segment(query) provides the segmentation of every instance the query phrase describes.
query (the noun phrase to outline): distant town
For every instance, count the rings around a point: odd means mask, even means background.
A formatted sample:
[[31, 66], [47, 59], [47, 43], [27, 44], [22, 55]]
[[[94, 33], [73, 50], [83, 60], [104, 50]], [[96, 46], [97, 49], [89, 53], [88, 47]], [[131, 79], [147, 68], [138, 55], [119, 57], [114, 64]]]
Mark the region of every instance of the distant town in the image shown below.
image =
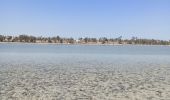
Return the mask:
[[0, 35], [0, 42], [14, 42], [31, 43], [48, 43], [65, 44], [100, 44], [117, 45], [127, 44], [146, 45], [170, 45], [170, 39], [169, 41], [163, 40], [151, 39], [147, 39], [135, 37], [133, 37], [130, 39], [122, 39], [122, 36], [121, 36], [117, 38], [108, 38], [104, 37], [98, 38], [90, 38], [88, 37], [76, 39], [72, 38], [67, 38], [58, 36], [52, 37], [41, 37], [43, 36], [38, 37], [26, 35], [12, 36], [10, 36]]

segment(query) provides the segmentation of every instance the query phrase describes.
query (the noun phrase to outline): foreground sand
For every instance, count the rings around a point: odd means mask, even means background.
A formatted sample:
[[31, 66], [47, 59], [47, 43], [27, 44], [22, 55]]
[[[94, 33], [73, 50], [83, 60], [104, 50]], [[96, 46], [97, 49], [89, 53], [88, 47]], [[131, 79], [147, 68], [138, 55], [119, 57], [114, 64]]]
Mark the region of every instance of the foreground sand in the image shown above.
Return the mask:
[[137, 72], [133, 71], [131, 72], [125, 71], [121, 71], [116, 69], [100, 68], [75, 68], [69, 69], [61, 67], [49, 67], [45, 68], [39, 67], [33, 68], [27, 65], [18, 65], [18, 66], [6, 68], [5, 67], [0, 70], [0, 100], [170, 100], [170, 66], [151, 67]]

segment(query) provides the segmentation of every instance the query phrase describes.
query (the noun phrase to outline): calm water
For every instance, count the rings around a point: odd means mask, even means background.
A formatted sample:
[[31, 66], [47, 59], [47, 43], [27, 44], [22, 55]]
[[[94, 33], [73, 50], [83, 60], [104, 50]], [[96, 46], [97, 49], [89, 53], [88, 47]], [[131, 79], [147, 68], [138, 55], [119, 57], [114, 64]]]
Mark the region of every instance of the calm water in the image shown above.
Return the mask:
[[159, 66], [160, 65], [165, 65], [170, 63], [170, 46], [98, 46], [76, 45], [63, 45], [47, 44], [43, 45], [39, 44], [0, 44], [0, 64], [2, 69], [2, 66], [13, 65], [21, 64], [33, 66], [55, 66], [53, 67], [61, 66], [59, 67], [64, 66], [70, 68], [74, 67], [83, 68], [90, 67], [94, 67], [101, 68], [99, 67], [118, 68], [122, 69], [127, 68], [131, 68], [136, 69], [144, 67], [147, 67], [151, 65]]

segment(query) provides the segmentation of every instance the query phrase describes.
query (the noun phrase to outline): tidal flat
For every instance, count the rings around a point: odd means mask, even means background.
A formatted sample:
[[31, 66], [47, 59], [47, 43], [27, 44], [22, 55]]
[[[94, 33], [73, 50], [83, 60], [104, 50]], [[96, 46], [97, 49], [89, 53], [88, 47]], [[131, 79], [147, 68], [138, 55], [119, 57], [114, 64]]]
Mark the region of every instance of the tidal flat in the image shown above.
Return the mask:
[[40, 45], [4, 44], [0, 46], [0, 100], [169, 100], [170, 96], [170, 52], [169, 54], [170, 47], [160, 47], [124, 46], [68, 46]]

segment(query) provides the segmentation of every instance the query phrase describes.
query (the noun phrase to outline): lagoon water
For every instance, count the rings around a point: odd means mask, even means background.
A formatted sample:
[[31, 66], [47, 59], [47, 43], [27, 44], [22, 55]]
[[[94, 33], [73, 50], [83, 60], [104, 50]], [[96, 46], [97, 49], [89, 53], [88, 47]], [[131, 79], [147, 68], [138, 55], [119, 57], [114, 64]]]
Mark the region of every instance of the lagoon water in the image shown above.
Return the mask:
[[45, 44], [46, 45], [38, 44], [0, 44], [0, 58], [1, 64], [4, 63], [11, 63], [15, 62], [20, 63], [27, 63], [32, 62], [29, 64], [38, 63], [51, 63], [56, 64], [63, 63], [82, 64], [80, 63], [86, 64], [93, 63], [99, 65], [98, 63], [108, 64], [111, 63], [115, 64], [132, 63], [142, 62], [155, 63], [163, 61], [163, 63], [167, 62], [168, 61], [169, 63], [170, 51], [170, 47], [168, 46], [118, 46], [114, 46], [84, 45], [65, 45]]
[[5, 44], [1, 43], [0, 46], [0, 99], [16, 99], [35, 100], [39, 99], [43, 100], [50, 99], [59, 100], [63, 99], [68, 100], [74, 99], [100, 100], [98, 99], [105, 100], [120, 100], [118, 99], [125, 100], [150, 100], [154, 99], [155, 100], [166, 99], [170, 98], [170, 88], [165, 88], [170, 86], [169, 84], [170, 80], [170, 46], [143, 46], [125, 45], [121, 46], [101, 45], [67, 45], [45, 44], [22, 44], [18, 43], [14, 44]]

